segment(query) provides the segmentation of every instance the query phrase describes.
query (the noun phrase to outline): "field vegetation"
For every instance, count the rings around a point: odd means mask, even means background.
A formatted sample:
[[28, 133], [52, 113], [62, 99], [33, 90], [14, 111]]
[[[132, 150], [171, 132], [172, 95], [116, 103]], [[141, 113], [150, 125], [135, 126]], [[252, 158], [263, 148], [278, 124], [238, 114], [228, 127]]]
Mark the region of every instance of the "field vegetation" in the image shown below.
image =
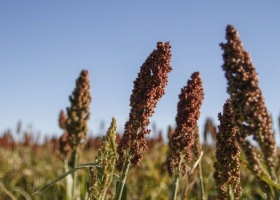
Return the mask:
[[[65, 110], [58, 111], [58, 124], [61, 129], [61, 137], [44, 138], [42, 142], [35, 132], [23, 130], [20, 121], [15, 134], [8, 130], [0, 136], [0, 199], [7, 200], [22, 199], [51, 200], [58, 199], [77, 200], [81, 199], [100, 200], [106, 199], [125, 200], [139, 200], [198, 199], [208, 200], [215, 199], [280, 199], [280, 167], [279, 160], [280, 152], [276, 145], [275, 139], [277, 132], [273, 130], [271, 117], [265, 105], [265, 101], [258, 83], [258, 76], [249, 54], [244, 48], [237, 31], [231, 24], [226, 27], [226, 42], [220, 44], [223, 52], [223, 63], [222, 67], [227, 81], [227, 90], [229, 97], [217, 115], [219, 120], [219, 125], [214, 124], [211, 118], [206, 118], [204, 127], [198, 127], [197, 122], [200, 116], [200, 107], [204, 100], [203, 81], [200, 77], [200, 72], [193, 72], [179, 94], [175, 127], [167, 126], [168, 142], [164, 142], [163, 133], [155, 128], [151, 132], [149, 118], [153, 115], [155, 107], [165, 93], [164, 89], [168, 82], [168, 74], [172, 71], [171, 62], [171, 46], [169, 42], [158, 42], [156, 47], [143, 64], [135, 80], [130, 100], [130, 108], [129, 119], [124, 125], [124, 133], [117, 133], [117, 126], [121, 126], [114, 117], [105, 135], [92, 137], [88, 137], [88, 120], [90, 116], [90, 105], [91, 101], [89, 70], [82, 70], [76, 81], [75, 87], [69, 98], [70, 105]], [[205, 137], [201, 143], [200, 135]]]

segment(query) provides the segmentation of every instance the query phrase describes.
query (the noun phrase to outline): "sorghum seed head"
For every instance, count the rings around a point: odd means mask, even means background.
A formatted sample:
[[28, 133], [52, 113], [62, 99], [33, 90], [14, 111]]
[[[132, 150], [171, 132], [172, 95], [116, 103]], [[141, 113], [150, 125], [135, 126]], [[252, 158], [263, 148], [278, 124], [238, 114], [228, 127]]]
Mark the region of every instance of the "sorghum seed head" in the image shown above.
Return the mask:
[[165, 43], [159, 42], [157, 44], [157, 49], [152, 52], [145, 62], [141, 67], [140, 72], [138, 76], [134, 82], [134, 88], [131, 95], [130, 100], [130, 104], [131, 108], [128, 120], [125, 125], [123, 138], [121, 140], [117, 150], [119, 154], [119, 158], [117, 162], [117, 169], [122, 170], [124, 163], [126, 159], [130, 159], [130, 162], [135, 166], [139, 166], [142, 158], [141, 151], [146, 151], [148, 148], [147, 143], [145, 139], [145, 135], [151, 132], [146, 128], [150, 123], [149, 119], [152, 115], [159, 99], [164, 95], [164, 89], [167, 84], [168, 73], [172, 70], [170, 65], [171, 59], [171, 54], [169, 41]]
[[101, 149], [98, 150], [98, 153], [95, 159], [95, 164], [99, 167], [96, 167], [97, 175], [95, 172], [94, 167], [90, 168], [90, 178], [88, 182], [87, 183], [87, 189], [89, 194], [89, 198], [90, 200], [101, 199], [105, 199], [106, 192], [112, 180], [114, 171], [115, 170], [116, 154], [115, 150], [116, 146], [115, 142], [116, 138], [117, 123], [115, 118], [113, 118], [110, 126], [106, 134], [107, 135], [103, 137]]
[[218, 131], [216, 145], [216, 157], [217, 161], [214, 164], [215, 171], [213, 175], [218, 189], [218, 193], [219, 199], [225, 199], [228, 195], [229, 191], [227, 189], [229, 184], [230, 186], [231, 184], [235, 199], [239, 199], [241, 195], [242, 191], [241, 187], [239, 186], [240, 180], [240, 154], [241, 150], [237, 141], [238, 131], [237, 127], [234, 125], [233, 116], [233, 112], [231, 107], [230, 100], [227, 100], [224, 105], [223, 114], [219, 113], [218, 117], [220, 121], [220, 126], [218, 126]]
[[258, 76], [249, 54], [243, 47], [243, 45], [236, 30], [232, 25], [228, 25], [226, 29], [226, 35], [227, 43], [221, 43], [220, 45], [223, 51], [224, 51], [223, 56], [224, 63], [222, 67], [228, 82], [228, 86], [227, 90], [231, 98], [233, 111], [234, 121], [240, 132], [240, 137], [245, 138], [251, 134], [260, 146], [266, 162], [266, 164], [269, 168], [273, 168], [276, 165], [273, 161], [276, 155], [276, 144], [273, 135], [271, 120], [270, 116], [267, 110], [261, 90], [258, 85]]
[[68, 117], [66, 121], [66, 129], [68, 133], [68, 140], [71, 147], [71, 148], [75, 150], [80, 145], [84, 144], [86, 137], [88, 129], [87, 126], [87, 122], [89, 119], [90, 113], [89, 108], [91, 100], [90, 91], [90, 89], [89, 74], [87, 70], [82, 70], [79, 77], [76, 81], [76, 87], [73, 92], [71, 96], [69, 96], [69, 101], [70, 99], [71, 106], [67, 108], [67, 113]]
[[[200, 113], [200, 109], [204, 95], [201, 78], [199, 72], [195, 72], [191, 75], [191, 79], [187, 81], [187, 86], [183, 87], [179, 96], [179, 101], [177, 106], [176, 127], [175, 131], [171, 139], [171, 147], [172, 149], [168, 164], [168, 170], [170, 175], [174, 174], [174, 170], [179, 169], [179, 163], [182, 163], [182, 169], [187, 169], [187, 164], [191, 160], [192, 148], [195, 141], [195, 130]], [[182, 175], [186, 175], [186, 170], [182, 170]], [[185, 161], [181, 162], [182, 158]]]
[[62, 109], [59, 114], [59, 127], [64, 130], [65, 130], [66, 126], [66, 123], [67, 117]]

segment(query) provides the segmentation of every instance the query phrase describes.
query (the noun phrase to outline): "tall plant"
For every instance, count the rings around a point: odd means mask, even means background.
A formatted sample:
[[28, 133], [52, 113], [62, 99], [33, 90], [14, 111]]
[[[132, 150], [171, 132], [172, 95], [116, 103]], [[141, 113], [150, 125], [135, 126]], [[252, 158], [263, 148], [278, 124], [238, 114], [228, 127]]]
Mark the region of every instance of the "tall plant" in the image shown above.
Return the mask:
[[[264, 98], [261, 90], [259, 86], [259, 82], [256, 70], [249, 54], [244, 48], [237, 31], [232, 25], [228, 25], [226, 29], [226, 43], [221, 43], [220, 46], [224, 52], [223, 57], [224, 63], [221, 68], [224, 70], [228, 85], [227, 90], [230, 96], [233, 113], [233, 119], [235, 124], [238, 128], [240, 133], [238, 140], [240, 145], [246, 154], [249, 165], [249, 169], [260, 178], [267, 175], [275, 182], [277, 182], [275, 167], [278, 161], [277, 156], [276, 143], [273, 137], [273, 132], [271, 119], [264, 102]], [[255, 155], [256, 149], [245, 139], [249, 136], [252, 136], [259, 146], [261, 151], [258, 156]], [[279, 198], [279, 192], [274, 188], [275, 197], [269, 192], [266, 193], [272, 198]], [[260, 159], [265, 161], [263, 163], [265, 167], [261, 166], [259, 157]]]
[[216, 182], [217, 187], [218, 191], [218, 198], [222, 200], [227, 199], [233, 200], [234, 199], [239, 199], [242, 194], [242, 189], [239, 184], [240, 184], [240, 154], [241, 150], [237, 140], [238, 134], [238, 128], [234, 125], [233, 116], [233, 112], [231, 106], [229, 98], [224, 105], [223, 114], [219, 113], [218, 117], [220, 121], [220, 125], [218, 126], [218, 130], [216, 146], [216, 157], [217, 161], [214, 164], [215, 171], [213, 176]]
[[[70, 145], [72, 150], [71, 161], [71, 167], [74, 168], [78, 165], [78, 157], [79, 151], [85, 142], [88, 129], [87, 123], [89, 119], [90, 115], [89, 107], [91, 102], [90, 87], [89, 74], [87, 70], [82, 70], [79, 77], [76, 81], [76, 86], [71, 96], [69, 96], [71, 106], [67, 108], [67, 115], [68, 117], [66, 121], [66, 128], [68, 135], [68, 142]], [[76, 195], [76, 186], [77, 176], [74, 172], [73, 195], [74, 199]]]
[[172, 199], [176, 199], [180, 176], [186, 176], [188, 171], [188, 164], [192, 159], [192, 148], [195, 143], [196, 139], [197, 120], [199, 119], [200, 113], [200, 109], [204, 95], [201, 78], [199, 72], [195, 72], [191, 75], [191, 79], [187, 81], [187, 86], [183, 87], [179, 96], [179, 101], [177, 106], [176, 127], [175, 131], [171, 138], [171, 154], [168, 160], [168, 173], [172, 176], [173, 180]]
[[[59, 121], [59, 127], [64, 131], [62, 136], [59, 139], [59, 147], [60, 157], [63, 159], [64, 163], [64, 169], [66, 173], [69, 169], [68, 162], [69, 156], [70, 156], [72, 151], [71, 147], [68, 142], [68, 134], [66, 130], [66, 125], [67, 117], [62, 109], [59, 114], [59, 118], [58, 123]], [[66, 195], [67, 199], [71, 199], [72, 196], [73, 180], [72, 176], [67, 176], [66, 179]]]
[[130, 100], [130, 104], [131, 108], [129, 116], [129, 120], [125, 123], [124, 133], [117, 149], [119, 156], [116, 167], [121, 173], [120, 181], [117, 187], [116, 199], [120, 200], [121, 198], [124, 186], [128, 172], [131, 166], [139, 166], [142, 159], [143, 158], [142, 151], [147, 151], [148, 147], [145, 139], [145, 135], [150, 133], [150, 130], [146, 128], [150, 123], [149, 119], [152, 115], [159, 99], [164, 95], [164, 89], [167, 84], [168, 74], [172, 69], [170, 65], [171, 59], [171, 47], [169, 42], [163, 43], [158, 41], [157, 45], [157, 49], [153, 51], [141, 67], [138, 76], [134, 82], [134, 88]]
[[116, 135], [117, 123], [115, 118], [113, 118], [110, 126], [106, 134], [107, 135], [103, 137], [102, 144], [101, 148], [99, 149], [94, 163], [97, 167], [91, 167], [90, 170], [90, 177], [88, 182], [87, 183], [87, 187], [89, 200], [104, 200], [106, 195], [107, 189], [112, 181], [113, 175], [115, 169], [116, 155]]

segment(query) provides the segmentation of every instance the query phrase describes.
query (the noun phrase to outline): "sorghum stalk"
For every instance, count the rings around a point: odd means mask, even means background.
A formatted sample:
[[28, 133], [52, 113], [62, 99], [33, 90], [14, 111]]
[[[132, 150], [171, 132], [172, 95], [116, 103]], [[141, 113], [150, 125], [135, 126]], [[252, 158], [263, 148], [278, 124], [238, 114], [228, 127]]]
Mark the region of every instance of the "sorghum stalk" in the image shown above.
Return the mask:
[[275, 181], [277, 180], [275, 175], [276, 145], [273, 135], [271, 120], [270, 116], [265, 105], [263, 96], [258, 84], [258, 78], [257, 73], [248, 52], [244, 50], [243, 45], [236, 30], [232, 25], [228, 25], [226, 29], [226, 35], [227, 43], [219, 44], [224, 52], [223, 55], [224, 64], [222, 66], [223, 69], [228, 82], [228, 86], [227, 90], [230, 95], [233, 112], [234, 121], [240, 132], [241, 140], [245, 140], [246, 137], [252, 135], [254, 140], [256, 140], [260, 147], [266, 166], [271, 177]]
[[179, 101], [177, 106], [176, 127], [175, 131], [171, 139], [171, 155], [168, 160], [168, 169], [169, 175], [173, 177], [173, 184], [174, 186], [172, 190], [172, 199], [176, 199], [176, 192], [178, 188], [178, 180], [180, 175], [187, 176], [187, 165], [191, 160], [192, 150], [195, 140], [195, 131], [198, 119], [200, 115], [200, 109], [204, 95], [203, 91], [202, 82], [199, 75], [199, 72], [195, 72], [191, 75], [191, 79], [187, 81], [187, 86], [183, 87], [179, 96]]
[[[73, 150], [71, 158], [71, 167], [73, 168], [77, 166], [78, 162], [78, 157], [79, 149], [85, 142], [88, 129], [87, 126], [87, 122], [90, 116], [89, 107], [91, 101], [90, 90], [89, 74], [87, 70], [82, 70], [79, 77], [76, 81], [76, 87], [72, 94], [69, 98], [71, 106], [67, 108], [67, 115], [68, 117], [66, 123], [66, 128], [68, 135], [68, 141], [70, 145]], [[74, 200], [76, 195], [75, 192], [77, 176], [74, 172], [73, 195]]]
[[[196, 125], [195, 130], [195, 138], [194, 145], [192, 146], [194, 158], [196, 160], [198, 160], [202, 152], [202, 148], [200, 142], [199, 132], [199, 128], [198, 125]], [[201, 162], [200, 160], [198, 165], [199, 171], [200, 186], [201, 196], [201, 200], [204, 200], [205, 199], [204, 195], [205, 197], [204, 191], [203, 178]]]
[[199, 166], [199, 172], [200, 186], [201, 196], [201, 200], [205, 200], [205, 194], [204, 187], [203, 178], [202, 167], [201, 162], [200, 160], [199, 164], [198, 168]]
[[125, 123], [124, 133], [117, 150], [119, 157], [117, 161], [116, 168], [120, 171], [122, 171], [121, 181], [121, 185], [118, 189], [116, 199], [120, 199], [122, 194], [122, 189], [124, 185], [127, 174], [129, 170], [130, 166], [139, 166], [142, 158], [141, 152], [148, 149], [147, 143], [145, 139], [145, 135], [150, 133], [150, 130], [146, 128], [150, 124], [149, 119], [152, 115], [159, 99], [164, 95], [164, 89], [167, 84], [168, 73], [172, 70], [170, 65], [171, 57], [171, 47], [169, 42], [163, 43], [158, 41], [157, 45], [157, 49], [152, 52], [142, 66], [134, 83], [134, 88], [130, 100], [130, 104], [131, 108], [129, 116], [129, 120]]
[[222, 200], [225, 199], [238, 199], [242, 194], [242, 190], [240, 186], [239, 187], [240, 181], [240, 154], [241, 150], [237, 141], [238, 133], [238, 128], [234, 125], [233, 116], [233, 112], [231, 107], [230, 100], [227, 100], [224, 106], [223, 110], [223, 114], [219, 113], [218, 117], [220, 121], [220, 125], [218, 127], [218, 133], [216, 139], [217, 139], [216, 146], [216, 157], [217, 161], [215, 161], [214, 165], [215, 171], [213, 175], [217, 186], [218, 192], [218, 198]]
[[97, 174], [94, 173], [94, 168], [90, 168], [90, 179], [88, 183], [87, 184], [87, 188], [89, 195], [89, 199], [92, 200], [104, 200], [105, 198], [106, 192], [112, 180], [115, 167], [116, 157], [116, 143], [115, 145], [116, 137], [116, 133], [117, 125], [116, 120], [117, 119], [113, 118], [110, 126], [107, 132], [106, 136], [103, 137], [102, 145], [100, 149], [98, 150], [98, 154], [95, 159], [95, 164], [99, 166], [96, 167], [97, 171]]

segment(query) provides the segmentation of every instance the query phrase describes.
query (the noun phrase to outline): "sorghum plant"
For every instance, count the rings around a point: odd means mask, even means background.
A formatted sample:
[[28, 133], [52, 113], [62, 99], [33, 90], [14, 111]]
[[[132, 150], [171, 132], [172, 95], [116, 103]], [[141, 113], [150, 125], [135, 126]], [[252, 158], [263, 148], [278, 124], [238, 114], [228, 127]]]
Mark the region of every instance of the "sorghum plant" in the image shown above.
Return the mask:
[[90, 87], [89, 74], [87, 70], [82, 70], [79, 77], [76, 81], [76, 87], [71, 96], [69, 96], [69, 100], [71, 104], [71, 106], [67, 108], [67, 113], [68, 117], [66, 123], [66, 128], [69, 135], [68, 138], [69, 143], [73, 150], [76, 151], [78, 147], [85, 143], [87, 132], [88, 131], [87, 122], [89, 119], [90, 115], [89, 108], [91, 100], [90, 91]]
[[[110, 126], [107, 132], [106, 136], [103, 137], [102, 144], [101, 148], [98, 150], [98, 154], [95, 158], [95, 162], [93, 163], [97, 165], [97, 167], [95, 168], [91, 167], [90, 170], [90, 179], [87, 184], [88, 196], [90, 200], [101, 200], [105, 199], [106, 192], [112, 180], [115, 167], [116, 157], [116, 135], [117, 125], [116, 120], [117, 119], [113, 118]], [[97, 173], [96, 174], [94, 169], [97, 169]]]
[[[89, 74], [87, 70], [82, 70], [79, 77], [76, 81], [76, 87], [73, 92], [71, 96], [69, 96], [69, 101], [70, 99], [71, 106], [67, 108], [67, 115], [68, 117], [66, 121], [66, 128], [68, 135], [68, 142], [71, 147], [72, 151], [71, 162], [71, 167], [73, 168], [77, 166], [78, 162], [78, 153], [79, 149], [85, 142], [88, 129], [87, 126], [87, 122], [90, 116], [89, 108], [91, 100], [90, 91], [90, 87]], [[76, 179], [77, 179], [76, 174], [74, 172], [73, 194], [73, 198], [75, 199]]]
[[59, 139], [59, 148], [60, 156], [66, 161], [67, 161], [69, 156], [71, 153], [71, 148], [68, 142], [68, 134], [66, 130], [66, 125], [67, 117], [62, 109], [59, 114], [59, 127], [63, 130], [63, 134]]
[[207, 136], [210, 132], [212, 140], [215, 141], [216, 141], [216, 131], [217, 133], [216, 127], [212, 119], [211, 118], [207, 118], [204, 126], [204, 142], [207, 142]]
[[[273, 181], [277, 181], [275, 166], [277, 162], [276, 151], [276, 144], [274, 139], [271, 119], [266, 107], [263, 96], [258, 84], [258, 76], [249, 54], [243, 47], [243, 45], [236, 30], [232, 25], [228, 25], [226, 29], [226, 43], [221, 43], [220, 46], [224, 52], [223, 55], [224, 64], [222, 65], [228, 84], [227, 92], [230, 94], [233, 112], [234, 124], [238, 127], [240, 134], [239, 141], [241, 147], [248, 147], [245, 140], [247, 136], [253, 136], [253, 139], [256, 140], [259, 145], [266, 168]], [[250, 166], [250, 169], [254, 169], [257, 164], [256, 162], [254, 166]], [[247, 154], [247, 159], [252, 161], [249, 154]], [[252, 150], [255, 147], [250, 146]], [[250, 153], [248, 150], [244, 153]]]
[[126, 123], [124, 129], [124, 133], [117, 149], [119, 156], [116, 166], [119, 171], [122, 171], [120, 188], [118, 188], [117, 199], [121, 199], [122, 190], [130, 165], [139, 166], [142, 158], [141, 151], [147, 151], [148, 147], [145, 139], [145, 135], [150, 133], [150, 130], [146, 128], [150, 123], [149, 119], [152, 115], [159, 99], [165, 94], [164, 89], [167, 84], [168, 74], [172, 69], [170, 65], [171, 59], [171, 47], [169, 42], [163, 43], [158, 41], [157, 45], [157, 49], [152, 52], [142, 66], [134, 83], [134, 88], [130, 100], [130, 104], [131, 108], [128, 121]]
[[173, 190], [172, 198], [176, 200], [176, 195], [179, 182], [179, 176], [182, 175], [184, 176], [187, 175], [187, 164], [191, 161], [192, 157], [192, 148], [195, 142], [195, 132], [197, 124], [200, 114], [200, 109], [204, 95], [201, 78], [199, 72], [195, 72], [191, 75], [191, 79], [187, 81], [187, 86], [183, 87], [179, 96], [179, 101], [177, 107], [176, 125], [175, 131], [171, 139], [171, 155], [168, 160], [168, 170], [169, 174], [173, 177]]
[[[68, 134], [66, 129], [66, 125], [67, 117], [62, 109], [59, 114], [59, 118], [58, 121], [59, 127], [63, 130], [63, 134], [62, 135], [59, 139], [59, 148], [60, 156], [63, 160], [64, 164], [64, 169], [66, 173], [69, 169], [68, 160], [72, 152], [71, 146], [69, 145], [68, 138]], [[72, 197], [73, 184], [73, 180], [72, 176], [67, 176], [66, 179], [66, 195], [67, 199], [71, 199]]]
[[242, 189], [239, 185], [240, 181], [240, 154], [241, 150], [237, 141], [238, 129], [234, 124], [233, 117], [233, 112], [230, 103], [229, 98], [224, 105], [223, 114], [219, 113], [218, 117], [220, 121], [220, 125], [218, 127], [218, 131], [216, 145], [216, 157], [217, 161], [214, 164], [215, 171], [213, 176], [216, 182], [217, 187], [218, 191], [218, 198], [222, 200], [225, 199], [239, 199], [242, 193]]

